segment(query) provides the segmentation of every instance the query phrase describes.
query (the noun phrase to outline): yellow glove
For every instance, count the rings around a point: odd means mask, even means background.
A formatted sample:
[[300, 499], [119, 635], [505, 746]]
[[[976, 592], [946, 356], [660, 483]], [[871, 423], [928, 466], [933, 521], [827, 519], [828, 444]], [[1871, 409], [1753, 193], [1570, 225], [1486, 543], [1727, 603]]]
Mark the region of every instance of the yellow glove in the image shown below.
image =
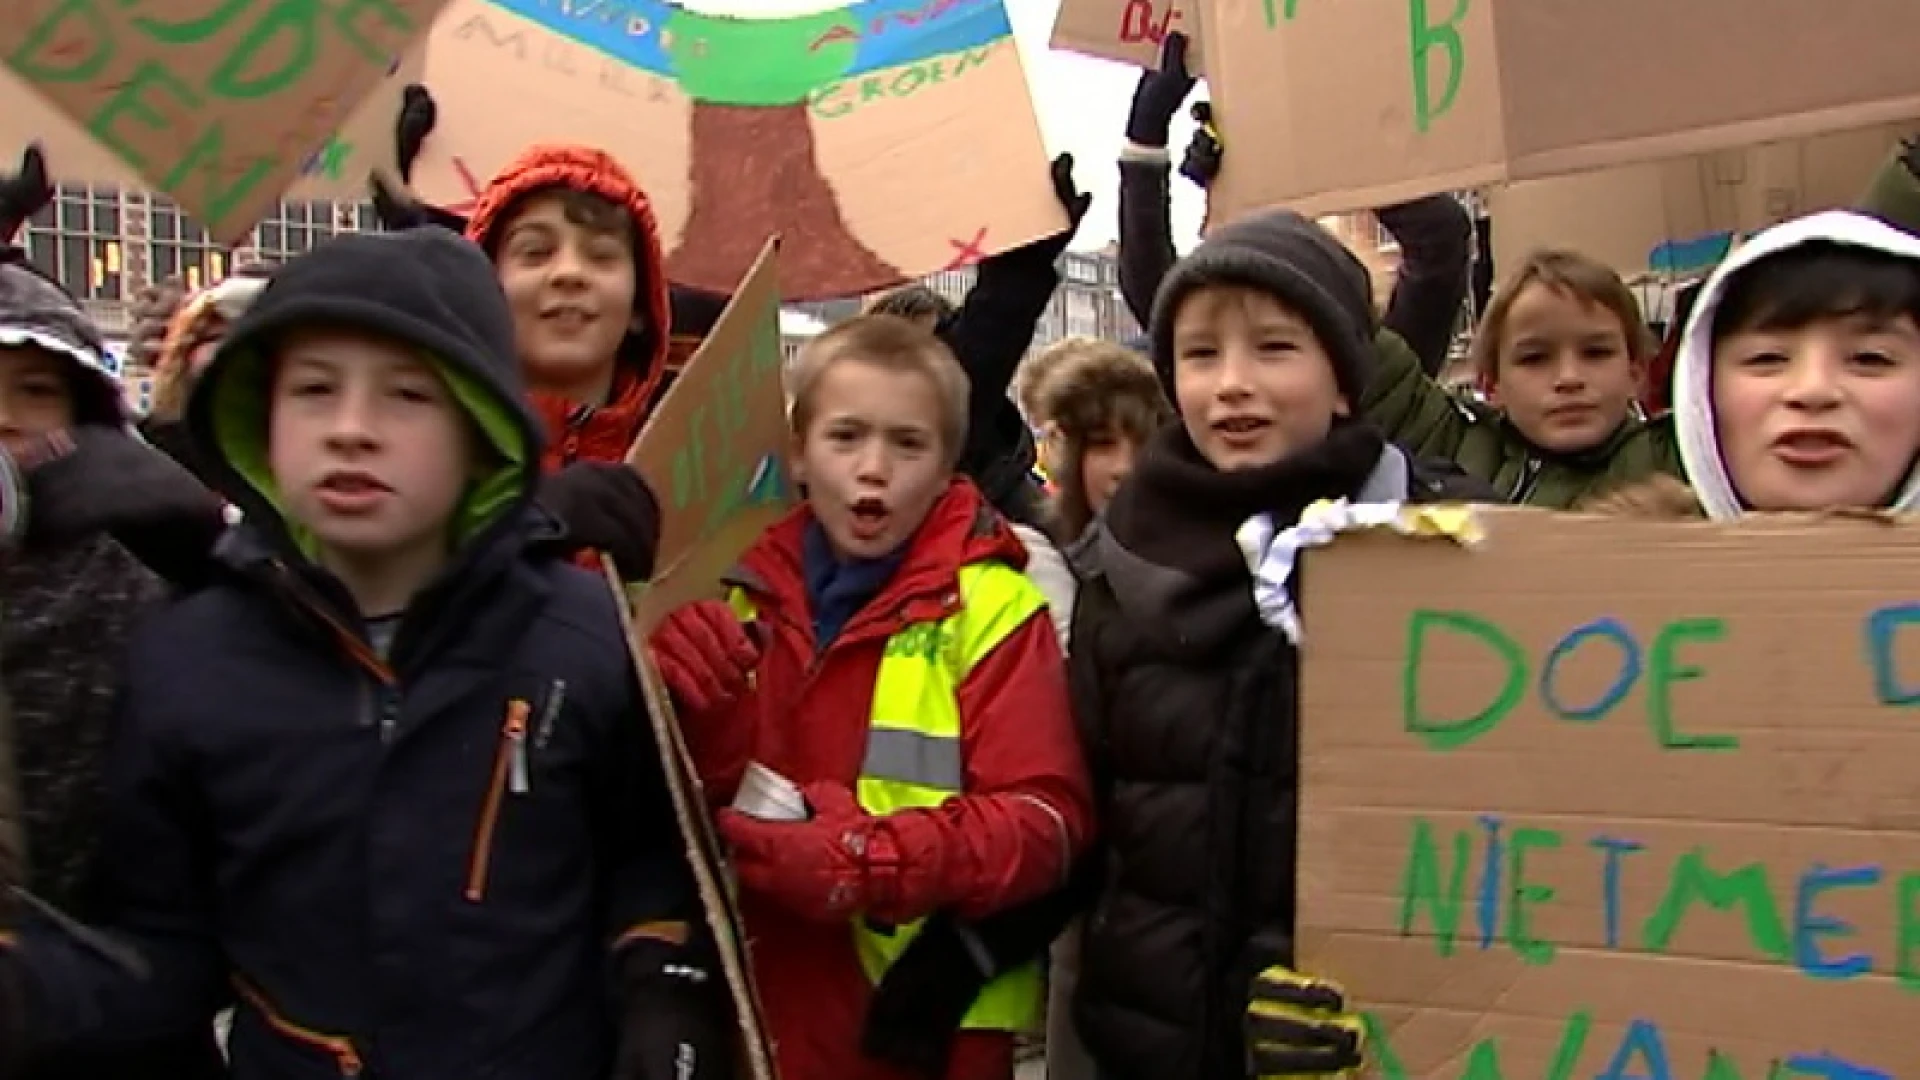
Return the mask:
[[1248, 1043], [1254, 1075], [1262, 1080], [1294, 1080], [1298, 1078], [1357, 1078], [1363, 1063], [1364, 1025], [1358, 1013], [1349, 1010], [1343, 990], [1335, 984], [1276, 965], [1263, 971], [1254, 981], [1247, 1013]]

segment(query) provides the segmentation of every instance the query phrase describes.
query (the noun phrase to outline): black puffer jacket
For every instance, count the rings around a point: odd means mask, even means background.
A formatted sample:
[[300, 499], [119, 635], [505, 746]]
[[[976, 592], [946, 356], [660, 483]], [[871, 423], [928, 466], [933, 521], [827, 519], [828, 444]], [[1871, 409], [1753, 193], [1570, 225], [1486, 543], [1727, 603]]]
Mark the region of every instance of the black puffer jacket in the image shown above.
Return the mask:
[[[1210, 490], [1207, 468], [1163, 474], [1165, 444], [1185, 440], [1163, 431], [1080, 552], [1083, 582], [1075, 613], [1070, 667], [1075, 705], [1096, 779], [1107, 846], [1098, 869], [1099, 893], [1084, 944], [1075, 1020], [1104, 1075], [1119, 1080], [1236, 1080], [1247, 1075], [1240, 1029], [1252, 976], [1265, 966], [1290, 959], [1294, 904], [1297, 654], [1288, 642], [1258, 619], [1245, 566], [1226, 545], [1243, 510], [1214, 511], [1234, 493]], [[1461, 473], [1430, 469], [1372, 437], [1371, 444], [1348, 438], [1349, 450], [1368, 455], [1359, 467], [1322, 462], [1275, 469], [1268, 510], [1284, 517], [1317, 499], [1347, 496], [1360, 501], [1492, 501], [1493, 492]]]

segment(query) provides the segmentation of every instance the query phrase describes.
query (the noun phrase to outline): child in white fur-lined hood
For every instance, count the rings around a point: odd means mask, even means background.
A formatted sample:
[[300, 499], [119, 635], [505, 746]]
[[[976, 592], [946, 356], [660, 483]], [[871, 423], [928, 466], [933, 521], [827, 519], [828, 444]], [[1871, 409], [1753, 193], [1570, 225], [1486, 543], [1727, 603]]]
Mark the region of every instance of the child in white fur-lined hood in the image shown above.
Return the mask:
[[1912, 511], [1920, 502], [1920, 239], [1854, 212], [1834, 211], [1797, 219], [1764, 231], [1731, 255], [1708, 279], [1684, 332], [1674, 370], [1675, 421], [1687, 482], [1658, 478], [1591, 502], [1590, 509], [1662, 518], [1703, 516], [1728, 521], [1749, 512], [1864, 508]]

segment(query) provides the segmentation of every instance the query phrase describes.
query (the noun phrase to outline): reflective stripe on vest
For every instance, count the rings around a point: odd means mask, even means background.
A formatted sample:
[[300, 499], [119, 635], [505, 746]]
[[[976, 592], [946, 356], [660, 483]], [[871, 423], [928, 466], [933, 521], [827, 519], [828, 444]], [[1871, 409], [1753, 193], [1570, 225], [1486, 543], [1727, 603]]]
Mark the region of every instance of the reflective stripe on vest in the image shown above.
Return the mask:
[[[855, 793], [860, 805], [873, 815], [936, 807], [964, 793], [964, 769], [958, 691], [975, 664], [1046, 605], [1043, 594], [1022, 573], [1000, 564], [967, 565], [959, 571], [960, 609], [942, 620], [906, 626], [888, 638], [874, 687], [865, 757]], [[1043, 997], [1042, 969], [1039, 960], [1000, 975], [984, 989], [962, 1021], [967, 1030], [1028, 1031], [1038, 1027]], [[881, 932], [862, 920], [853, 927], [863, 968], [875, 985], [922, 928], [920, 921]], [[755, 607], [742, 591], [735, 588], [729, 597], [733, 610], [744, 619], [754, 618]]]

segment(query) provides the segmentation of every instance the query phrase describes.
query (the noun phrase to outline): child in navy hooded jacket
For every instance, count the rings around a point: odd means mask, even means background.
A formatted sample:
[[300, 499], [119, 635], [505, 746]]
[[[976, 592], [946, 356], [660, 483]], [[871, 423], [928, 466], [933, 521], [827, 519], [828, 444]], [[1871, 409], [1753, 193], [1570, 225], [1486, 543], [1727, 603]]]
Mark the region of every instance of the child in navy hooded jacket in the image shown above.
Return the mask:
[[552, 1080], [706, 1077], [724, 1069], [724, 998], [688, 936], [693, 892], [612, 598], [605, 584], [550, 551], [554, 523], [530, 504], [541, 450], [539, 424], [523, 404], [510, 314], [484, 255], [453, 235], [428, 231], [340, 238], [285, 266], [222, 345], [190, 401], [187, 421], [213, 481], [246, 515], [222, 549], [222, 578], [146, 625], [129, 649], [103, 856], [111, 926], [151, 968], [141, 979], [31, 921], [0, 962], [23, 986], [34, 1042], [102, 1044], [205, 1022], [237, 996], [230, 1048], [234, 1077]]

